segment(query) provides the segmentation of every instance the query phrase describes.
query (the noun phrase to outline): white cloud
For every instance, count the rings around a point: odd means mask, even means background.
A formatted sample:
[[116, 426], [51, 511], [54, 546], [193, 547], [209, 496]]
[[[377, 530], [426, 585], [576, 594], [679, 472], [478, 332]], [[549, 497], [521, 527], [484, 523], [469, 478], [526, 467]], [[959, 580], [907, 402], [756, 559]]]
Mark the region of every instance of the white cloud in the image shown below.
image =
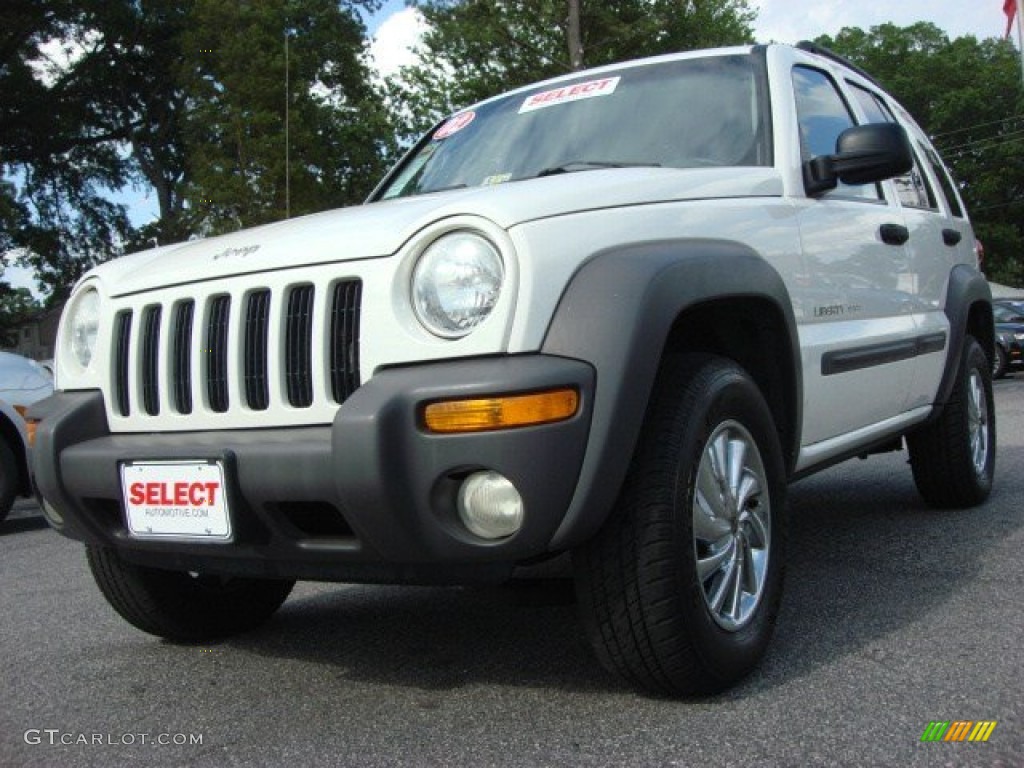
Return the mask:
[[413, 64], [416, 59], [413, 49], [419, 42], [428, 26], [421, 12], [413, 7], [408, 7], [389, 16], [381, 23], [371, 41], [370, 50], [377, 72], [383, 77], [395, 75], [401, 67]]
[[901, 26], [908, 26], [919, 21], [930, 21], [953, 38], [970, 34], [978, 38], [999, 37], [1004, 33], [1006, 20], [1002, 12], [1003, 0], [902, 0], [898, 3], [891, 0], [753, 0], [751, 5], [760, 11], [754, 25], [755, 35], [760, 42], [773, 42], [794, 43], [803, 39], [812, 39], [823, 34], [833, 35], [846, 25], [866, 29], [888, 22]]
[[[759, 12], [754, 24], [755, 37], [761, 42], [776, 42], [791, 43], [825, 34], [833, 35], [846, 25], [865, 29], [885, 23], [908, 26], [919, 21], [930, 21], [953, 38], [970, 34], [980, 39], [1002, 36], [1006, 23], [1001, 0], [904, 0], [896, 3], [892, 0], [751, 0], [751, 6]], [[416, 59], [412, 49], [418, 44], [427, 28], [426, 20], [415, 7], [406, 7], [388, 14], [387, 5], [378, 18], [384, 17], [376, 30], [369, 47], [376, 69], [381, 76], [394, 76], [400, 67], [412, 64]]]
[[96, 49], [103, 41], [102, 35], [96, 30], [85, 30], [72, 37], [66, 38], [54, 38], [39, 46], [39, 57], [29, 62], [34, 77], [48, 87], [52, 87], [59, 79], [70, 71], [82, 58]]

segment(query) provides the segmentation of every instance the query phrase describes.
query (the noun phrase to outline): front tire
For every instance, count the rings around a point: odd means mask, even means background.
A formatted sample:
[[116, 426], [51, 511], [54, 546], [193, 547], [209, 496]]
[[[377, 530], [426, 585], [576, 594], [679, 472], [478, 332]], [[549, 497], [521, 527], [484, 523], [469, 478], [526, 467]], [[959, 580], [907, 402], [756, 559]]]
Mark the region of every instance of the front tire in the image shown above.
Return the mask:
[[111, 606], [126, 620], [140, 630], [175, 642], [194, 643], [225, 638], [261, 626], [280, 607], [294, 586], [294, 581], [212, 576], [145, 567], [126, 562], [113, 550], [91, 546], [87, 548], [88, 562], [96, 583]]
[[996, 426], [990, 361], [976, 340], [969, 336], [964, 346], [951, 397], [935, 420], [908, 436], [907, 440], [914, 480], [920, 494], [930, 506], [938, 508], [964, 508], [981, 504], [989, 495], [992, 487], [996, 453]]
[[751, 377], [730, 360], [707, 355], [689, 355], [668, 361], [660, 372], [640, 440], [616, 507], [597, 536], [573, 554], [578, 600], [586, 635], [604, 666], [642, 688], [674, 696], [723, 690], [750, 672], [763, 656], [774, 628], [782, 589], [785, 545], [784, 472], [779, 441], [769, 409]]
[[0, 435], [0, 522], [4, 521], [12, 508], [16, 497], [19, 480], [19, 470], [17, 458], [6, 440]]

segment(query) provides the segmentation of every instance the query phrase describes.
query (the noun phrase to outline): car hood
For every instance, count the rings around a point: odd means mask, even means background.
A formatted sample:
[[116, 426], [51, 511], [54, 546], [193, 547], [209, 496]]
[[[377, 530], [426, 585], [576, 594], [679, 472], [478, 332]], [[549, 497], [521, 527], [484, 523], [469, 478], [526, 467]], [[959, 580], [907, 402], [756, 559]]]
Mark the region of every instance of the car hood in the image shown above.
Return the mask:
[[560, 216], [576, 212], [671, 201], [782, 195], [782, 181], [778, 172], [769, 168], [718, 168], [696, 169], [628, 168], [578, 172], [487, 187], [451, 190], [324, 212], [220, 236], [157, 248], [108, 262], [86, 275], [99, 277], [110, 295], [117, 296], [184, 283], [278, 269], [284, 266], [299, 266], [391, 256], [426, 225], [457, 215], [482, 216], [507, 229], [531, 220]]
[[52, 391], [52, 380], [42, 367], [35, 362], [14, 354], [0, 352], [0, 400], [16, 406], [27, 406], [49, 395]]

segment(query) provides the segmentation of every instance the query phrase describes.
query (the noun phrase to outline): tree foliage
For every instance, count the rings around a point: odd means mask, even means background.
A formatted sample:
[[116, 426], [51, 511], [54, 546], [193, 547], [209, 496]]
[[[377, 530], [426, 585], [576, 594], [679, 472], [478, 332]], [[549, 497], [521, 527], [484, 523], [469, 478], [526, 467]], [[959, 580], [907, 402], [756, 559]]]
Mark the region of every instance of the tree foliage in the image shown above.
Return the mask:
[[189, 174], [186, 196], [197, 231], [220, 231], [361, 201], [381, 172], [389, 129], [382, 100], [370, 85], [370, 74], [362, 55], [365, 30], [356, 14], [343, 11], [334, 0], [284, 0], [235, 4], [212, 0], [196, 0], [192, 27], [182, 36], [185, 51], [180, 78], [190, 98], [183, 127]]
[[957, 179], [975, 229], [986, 248], [986, 269], [993, 280], [1024, 286], [1024, 95], [1019, 54], [1008, 41], [993, 39], [979, 41], [971, 35], [951, 40], [930, 22], [903, 28], [888, 24], [865, 30], [846, 27], [833, 38], [823, 37], [817, 41], [856, 62], [878, 79], [911, 113], [935, 143]]
[[[386, 115], [363, 60], [365, 31], [355, 8], [376, 9], [380, 0], [275, 0], [229, 3], [201, 0], [6, 0], [0, 7], [0, 90], [5, 96], [0, 102], [0, 249], [19, 248], [57, 302], [84, 270], [129, 248], [264, 222], [281, 217], [361, 200], [383, 168]], [[135, 231], [117, 194], [130, 186], [152, 191], [160, 211], [156, 220]], [[285, 65], [282, 45], [287, 30], [290, 44], [290, 171], [284, 168]], [[285, 205], [285, 177], [292, 181], [292, 205]]]
[[[419, 62], [389, 84], [387, 101], [378, 93], [364, 59], [365, 31], [357, 10], [379, 8], [377, 0], [7, 0], [0, 7], [0, 217], [0, 253], [16, 249], [58, 302], [84, 270], [123, 251], [357, 202], [365, 196], [393, 152], [394, 121], [407, 139], [459, 107], [513, 87], [588, 67], [653, 54], [751, 41], [754, 13], [748, 0], [428, 0], [416, 3], [429, 23]], [[846, 30], [820, 41], [863, 65], [906, 105], [936, 141], [960, 181], [977, 232], [986, 244], [991, 276], [1011, 283], [1024, 278], [1024, 123], [1019, 62], [1013, 46], [1003, 40], [950, 39], [931, 24]], [[159, 211], [154, 220], [135, 230], [120, 200], [132, 186], [151, 192]], [[0, 282], [10, 312], [23, 312], [25, 299]]]
[[[624, 0], [612, 3], [583, 0], [430, 0], [415, 3], [430, 24], [420, 51], [421, 63], [404, 69], [389, 83], [394, 101], [404, 106], [404, 128], [407, 136], [421, 133], [440, 117], [470, 103], [525, 84], [573, 71], [581, 66], [591, 67], [645, 56], [699, 48], [751, 42], [754, 14], [746, 0]], [[572, 51], [570, 20], [578, 17], [580, 50]]]
[[[103, 2], [88, 0], [79, 2], [7, 0], [0, 11], [0, 27], [6, 29], [0, 51], [0, 158], [4, 174], [18, 184], [5, 183], [0, 191], [4, 230], [0, 245], [25, 247], [28, 259], [36, 269], [41, 282], [55, 288], [55, 299], [93, 260], [108, 255], [112, 246], [129, 228], [123, 208], [108, 201], [109, 192], [128, 182], [129, 172], [116, 143], [126, 140], [126, 132], [108, 105], [116, 95], [117, 47], [108, 39], [91, 34], [110, 10]], [[59, 65], [71, 55], [74, 66]]]
[[14, 288], [2, 280], [3, 274], [3, 266], [0, 262], [0, 348], [7, 347], [12, 347], [18, 342], [17, 335], [18, 327], [38, 312], [42, 308], [27, 288]]

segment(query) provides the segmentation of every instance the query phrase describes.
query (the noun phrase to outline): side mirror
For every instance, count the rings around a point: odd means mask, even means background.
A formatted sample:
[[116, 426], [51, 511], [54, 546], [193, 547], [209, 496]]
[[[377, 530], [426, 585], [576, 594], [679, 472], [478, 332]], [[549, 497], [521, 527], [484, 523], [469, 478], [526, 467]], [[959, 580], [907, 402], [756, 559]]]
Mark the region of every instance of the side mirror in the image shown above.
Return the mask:
[[805, 187], [809, 195], [816, 195], [835, 188], [838, 181], [852, 185], [857, 185], [877, 182], [909, 172], [913, 166], [913, 157], [910, 142], [904, 129], [895, 123], [877, 123], [850, 127], [842, 132], [837, 139], [836, 154], [817, 157], [803, 164]]

